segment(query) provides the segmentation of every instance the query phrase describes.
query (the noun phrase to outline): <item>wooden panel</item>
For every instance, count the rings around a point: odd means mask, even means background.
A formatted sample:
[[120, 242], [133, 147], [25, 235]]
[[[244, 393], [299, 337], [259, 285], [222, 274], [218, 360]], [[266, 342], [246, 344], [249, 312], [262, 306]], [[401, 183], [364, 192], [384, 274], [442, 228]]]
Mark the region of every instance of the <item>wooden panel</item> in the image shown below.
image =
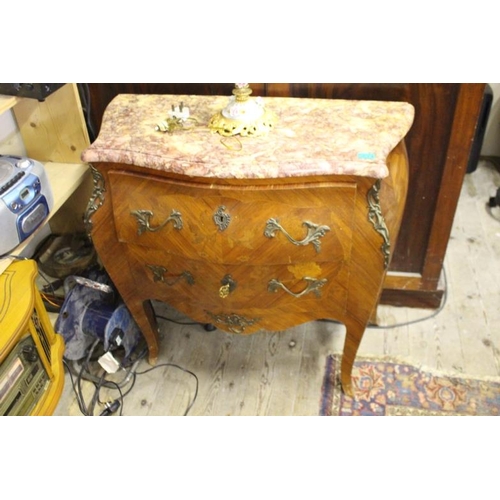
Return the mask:
[[478, 115], [477, 103], [481, 103], [484, 91], [481, 85], [462, 85], [459, 90], [458, 100], [451, 129], [450, 138], [446, 157], [444, 159], [443, 173], [436, 197], [436, 207], [433, 212], [433, 222], [429, 237], [429, 241], [423, 273], [426, 278], [437, 282], [440, 275], [457, 205], [468, 163], [476, 128], [477, 121], [470, 118]]
[[13, 96], [0, 95], [0, 114], [5, 113], [3, 112], [7, 111], [12, 108], [17, 104], [18, 100], [18, 98]]
[[40, 161], [45, 162], [80, 163], [82, 152], [90, 143], [77, 89], [75, 84], [66, 84], [42, 102], [28, 98], [20, 99], [13, 110], [26, 148], [27, 155]]

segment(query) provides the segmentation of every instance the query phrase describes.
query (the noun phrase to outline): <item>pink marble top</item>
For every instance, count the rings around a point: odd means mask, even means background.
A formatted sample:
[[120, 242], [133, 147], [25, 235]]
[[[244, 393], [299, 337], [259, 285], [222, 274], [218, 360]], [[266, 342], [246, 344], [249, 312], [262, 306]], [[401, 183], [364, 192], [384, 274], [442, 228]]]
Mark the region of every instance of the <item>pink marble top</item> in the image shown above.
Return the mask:
[[[276, 126], [267, 135], [255, 137], [239, 137], [241, 144], [234, 138], [224, 138], [207, 127], [210, 118], [226, 106], [229, 96], [155, 95], [135, 95], [123, 94], [116, 97], [107, 107], [100, 132], [93, 144], [81, 154], [84, 162], [108, 162], [129, 164], [191, 176], [222, 178], [272, 178], [331, 174], [367, 176], [381, 179], [388, 175], [386, 160], [388, 154], [404, 137], [412, 125], [414, 114], [413, 105], [402, 102], [367, 101], [293, 98], [263, 98], [266, 108], [275, 112], [279, 118]], [[172, 106], [181, 103], [190, 108], [190, 115], [198, 121], [192, 130], [178, 130], [171, 134], [155, 131], [156, 124], [167, 118]], [[231, 149], [222, 144], [224, 139]]]

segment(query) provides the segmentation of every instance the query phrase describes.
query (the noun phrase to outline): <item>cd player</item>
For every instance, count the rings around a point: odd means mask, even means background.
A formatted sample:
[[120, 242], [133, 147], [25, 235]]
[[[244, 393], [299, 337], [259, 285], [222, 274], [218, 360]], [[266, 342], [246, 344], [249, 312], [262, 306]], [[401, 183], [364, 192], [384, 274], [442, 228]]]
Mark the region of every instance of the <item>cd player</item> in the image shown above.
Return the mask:
[[11, 251], [34, 232], [48, 216], [53, 207], [53, 196], [43, 164], [30, 158], [0, 154], [0, 256]]

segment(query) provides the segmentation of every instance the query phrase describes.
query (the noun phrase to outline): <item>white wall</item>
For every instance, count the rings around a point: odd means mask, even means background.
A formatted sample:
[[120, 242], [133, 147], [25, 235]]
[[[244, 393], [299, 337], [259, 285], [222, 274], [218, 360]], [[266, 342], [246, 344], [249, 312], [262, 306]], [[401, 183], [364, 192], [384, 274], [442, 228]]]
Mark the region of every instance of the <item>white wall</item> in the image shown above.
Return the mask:
[[493, 91], [493, 100], [489, 118], [481, 151], [482, 156], [500, 156], [500, 83], [489, 83], [489, 84]]

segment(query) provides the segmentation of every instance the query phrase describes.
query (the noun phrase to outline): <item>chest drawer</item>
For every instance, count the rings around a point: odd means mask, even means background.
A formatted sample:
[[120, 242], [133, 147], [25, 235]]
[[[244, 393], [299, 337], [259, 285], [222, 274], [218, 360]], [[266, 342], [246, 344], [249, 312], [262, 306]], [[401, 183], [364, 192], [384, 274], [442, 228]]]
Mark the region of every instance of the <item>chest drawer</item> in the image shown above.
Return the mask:
[[324, 262], [349, 260], [352, 242], [352, 223], [357, 185], [350, 183], [322, 183], [303, 185], [269, 185], [218, 186], [214, 188], [209, 184], [191, 184], [111, 170], [109, 174], [111, 195], [117, 235], [120, 242], [160, 250], [167, 254], [222, 264], [286, 264], [309, 261]]
[[[126, 252], [133, 281], [141, 284], [142, 291], [146, 290], [149, 297], [166, 302], [193, 318], [201, 311], [217, 314], [230, 314], [239, 312], [245, 315], [247, 311], [259, 311], [259, 318], [267, 311], [279, 310], [298, 313], [313, 320], [318, 315], [326, 317], [332, 313], [343, 313], [346, 303], [349, 271], [348, 266], [339, 261], [322, 263], [310, 262], [285, 265], [253, 266], [244, 264], [240, 265], [226, 265], [186, 259], [177, 256], [164, 254], [160, 251], [137, 246], [128, 246]], [[274, 313], [265, 314], [271, 318], [275, 317]]]

